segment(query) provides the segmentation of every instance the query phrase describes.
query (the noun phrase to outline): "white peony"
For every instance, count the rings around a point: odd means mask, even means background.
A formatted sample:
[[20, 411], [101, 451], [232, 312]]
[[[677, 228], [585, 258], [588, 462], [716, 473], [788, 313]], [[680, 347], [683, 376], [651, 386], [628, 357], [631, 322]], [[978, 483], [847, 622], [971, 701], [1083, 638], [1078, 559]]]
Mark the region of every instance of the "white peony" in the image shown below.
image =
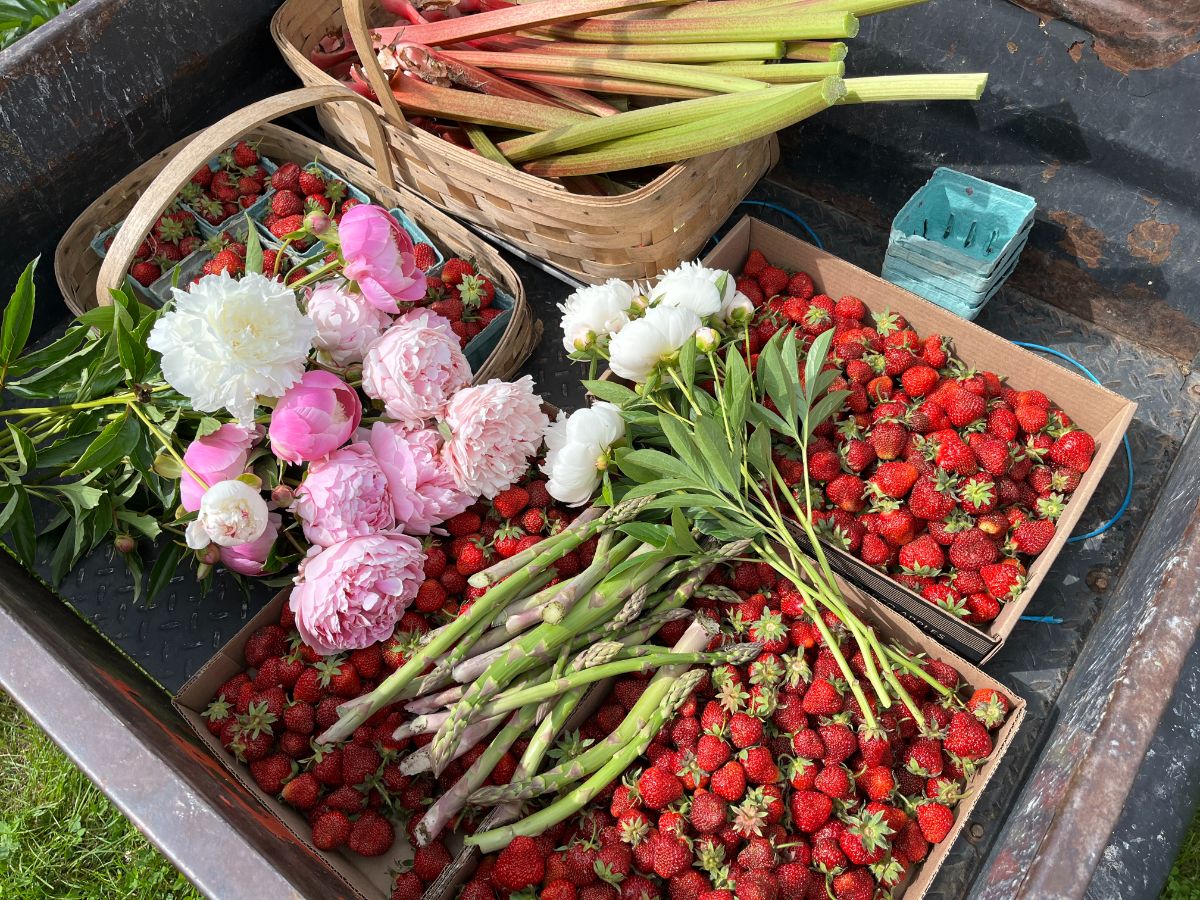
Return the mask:
[[548, 430], [546, 436], [547, 455], [541, 471], [548, 477], [547, 490], [556, 500], [571, 505], [582, 505], [593, 496], [600, 484], [603, 470], [607, 465], [609, 448], [625, 436], [625, 424], [616, 406], [606, 402], [597, 402], [591, 407], [578, 410], [568, 417], [560, 417]]
[[315, 330], [313, 322], [299, 310], [293, 290], [260, 274], [245, 274], [238, 280], [224, 273], [205, 276], [187, 290], [173, 289], [175, 306], [155, 323], [146, 344], [161, 355], [164, 376], [174, 389], [189, 399], [195, 409], [208, 413], [226, 408], [242, 425], [252, 425], [257, 397], [279, 398], [303, 373]]
[[700, 318], [693, 310], [666, 306], [658, 306], [650, 308], [645, 316], [630, 323], [611, 339], [609, 349], [611, 370], [620, 377], [637, 382], [645, 382], [660, 361], [676, 352], [703, 325]]
[[210, 487], [203, 496], [196, 518], [187, 526], [186, 541], [190, 548], [200, 550], [212, 543], [222, 547], [232, 547], [255, 541], [265, 532], [269, 519], [269, 510], [260, 492], [245, 482], [236, 479], [218, 482]]
[[618, 332], [630, 321], [630, 308], [638, 294], [635, 287], [618, 279], [610, 279], [604, 284], [586, 286], [572, 293], [559, 308], [562, 313], [563, 345], [568, 353], [589, 349], [595, 341]]
[[743, 293], [735, 290], [723, 304], [718, 316], [721, 322], [739, 324], [748, 322], [753, 318], [755, 311], [753, 301]]
[[688, 309], [703, 318], [717, 314], [736, 292], [735, 280], [725, 271], [706, 268], [698, 261], [684, 263], [675, 269], [663, 273], [649, 295], [652, 304], [669, 307]]

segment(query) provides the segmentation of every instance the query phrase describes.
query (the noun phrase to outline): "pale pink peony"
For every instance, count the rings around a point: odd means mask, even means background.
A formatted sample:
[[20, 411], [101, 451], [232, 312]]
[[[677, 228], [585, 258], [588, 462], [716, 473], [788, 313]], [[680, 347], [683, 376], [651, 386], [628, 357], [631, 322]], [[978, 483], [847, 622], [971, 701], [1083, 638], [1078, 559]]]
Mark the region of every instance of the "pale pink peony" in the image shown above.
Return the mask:
[[265, 531], [254, 541], [230, 547], [220, 547], [220, 560], [227, 569], [247, 577], [257, 577], [264, 574], [264, 565], [277, 538], [282, 520], [279, 513], [270, 513]]
[[362, 294], [372, 306], [392, 314], [399, 311], [398, 301], [417, 301], [424, 298], [426, 289], [425, 275], [416, 264], [412, 239], [388, 212], [379, 207], [363, 204], [348, 210], [338, 223], [338, 238], [345, 263], [343, 275], [357, 285]]
[[306, 309], [316, 328], [313, 345], [317, 349], [321, 359], [335, 366], [344, 367], [361, 362], [368, 347], [391, 322], [387, 314], [368, 303], [362, 295], [349, 292], [340, 284], [326, 281], [313, 289], [307, 300]]
[[442, 417], [450, 397], [458, 390], [469, 385], [472, 377], [469, 364], [461, 350], [458, 338], [452, 331], [448, 320], [426, 309], [416, 309], [404, 315], [369, 348], [363, 363], [363, 390], [368, 396], [383, 401], [388, 415], [410, 428], [421, 428], [428, 420]]
[[335, 375], [324, 370], [314, 369], [304, 373], [301, 379], [286, 391], [272, 412], [268, 433], [273, 454], [278, 458], [294, 463], [318, 460], [327, 456], [347, 441], [361, 420], [362, 408], [356, 391]]
[[313, 547], [301, 564], [290, 599], [296, 626], [304, 642], [322, 655], [363, 648], [388, 638], [393, 632], [396, 623], [414, 598], [424, 578], [424, 557], [420, 542], [411, 536], [392, 532], [354, 537], [325, 548]]
[[441, 451], [442, 462], [461, 491], [490, 499], [516, 482], [527, 469], [529, 459], [539, 448], [549, 423], [538, 396], [534, 394], [532, 377], [526, 376], [515, 382], [505, 382], [494, 379], [483, 385], [466, 388], [455, 394], [448, 405], [444, 419], [450, 433]]
[[430, 534], [432, 527], [466, 510], [474, 501], [474, 497], [458, 490], [454, 481], [442, 465], [439, 456], [441, 437], [432, 429], [408, 431], [398, 423], [375, 422], [367, 437], [378, 464], [387, 478], [397, 527], [416, 535]]
[[355, 443], [334, 452], [325, 459], [311, 464], [304, 480], [298, 489], [291, 510], [301, 522], [305, 536], [314, 545], [329, 546], [352, 537], [392, 530], [396, 524], [387, 479], [367, 444]]
[[[237, 424], [223, 424], [215, 431], [193, 441], [186, 450], [183, 458], [188, 467], [206, 482], [208, 488], [220, 482], [237, 478], [245, 472], [249, 456], [249, 451], [255, 440], [253, 433]], [[198, 483], [186, 470], [182, 473], [180, 486], [181, 504], [189, 512], [198, 510], [207, 486]]]

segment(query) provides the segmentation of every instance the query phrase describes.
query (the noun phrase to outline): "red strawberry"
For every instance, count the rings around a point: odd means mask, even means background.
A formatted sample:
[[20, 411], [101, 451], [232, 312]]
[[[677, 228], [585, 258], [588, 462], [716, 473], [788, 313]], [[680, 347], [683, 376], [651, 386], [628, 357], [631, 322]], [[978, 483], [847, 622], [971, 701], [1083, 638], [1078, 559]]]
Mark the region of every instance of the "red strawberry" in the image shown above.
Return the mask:
[[976, 690], [965, 706], [984, 726], [990, 730], [995, 728], [1002, 724], [1011, 708], [1011, 704], [1007, 697], [1000, 692], [987, 688]]
[[302, 215], [305, 210], [304, 199], [298, 194], [289, 190], [275, 192], [271, 199], [271, 208], [273, 213], [278, 216], [283, 217], [298, 215]]
[[828, 821], [833, 810], [833, 801], [825, 794], [814, 790], [794, 791], [789, 800], [789, 807], [795, 827], [801, 831], [810, 834], [818, 830]]
[[352, 824], [346, 815], [339, 811], [330, 811], [320, 814], [314, 821], [312, 827], [312, 839], [314, 846], [321, 850], [330, 851], [344, 845], [352, 833]]
[[1055, 524], [1048, 519], [1031, 519], [1020, 523], [1013, 532], [1012, 537], [1013, 542], [1019, 552], [1032, 556], [1036, 556], [1044, 551], [1055, 535]]
[[953, 715], [944, 745], [946, 750], [966, 759], [975, 760], [986, 758], [992, 751], [992, 743], [986, 727], [971, 713], [959, 711]]
[[[807, 301], [813, 297], [815, 293], [815, 286], [813, 280], [807, 273], [801, 272], [797, 272], [788, 279], [786, 291], [789, 296], [800, 298], [802, 300]], [[848, 300], [852, 300], [855, 298], [844, 298]]]
[[1048, 422], [1048, 410], [1038, 404], [1028, 403], [1018, 403], [1014, 410], [1015, 417], [1022, 430], [1029, 434], [1035, 434], [1041, 432], [1046, 426]]
[[1049, 451], [1049, 456], [1052, 461], [1061, 466], [1079, 473], [1086, 472], [1091, 463], [1095, 450], [1095, 440], [1085, 431], [1070, 431], [1057, 439]]
[[298, 173], [298, 184], [301, 193], [305, 195], [324, 194], [326, 190], [326, 184], [325, 177], [316, 166], [310, 166]]
[[917, 819], [922, 836], [931, 843], [937, 844], [944, 840], [948, 835], [954, 824], [954, 813], [947, 807], [937, 802], [926, 802], [917, 807]]
[[746, 774], [739, 762], [731, 761], [713, 773], [709, 786], [711, 791], [731, 803], [739, 802], [746, 792]]
[[282, 753], [275, 753], [250, 762], [249, 771], [255, 782], [264, 793], [274, 795], [281, 792], [287, 779], [293, 774], [294, 761]]
[[428, 885], [437, 879], [451, 862], [452, 858], [444, 843], [440, 840], [435, 840], [426, 846], [416, 848], [414, 852], [413, 869], [422, 882]]
[[504, 519], [513, 519], [527, 507], [529, 502], [529, 494], [523, 487], [515, 486], [507, 489], [496, 495], [492, 502], [497, 513]]
[[646, 806], [652, 809], [661, 810], [680, 798], [683, 793], [683, 785], [674, 774], [656, 766], [648, 769], [638, 778], [638, 790]]
[[654, 852], [654, 873], [664, 879], [669, 879], [687, 870], [693, 859], [692, 852], [689, 845], [674, 835], [660, 831], [653, 840]]
[[429, 243], [421, 242], [414, 245], [414, 257], [417, 267], [423, 271], [427, 271], [437, 264], [437, 252]]
[[895, 499], [901, 499], [905, 497], [914, 485], [919, 474], [914, 466], [906, 462], [900, 461], [884, 462], [878, 467], [869, 480], [870, 484], [877, 494]]
[[[285, 239], [288, 235], [302, 230], [304, 226], [304, 220], [301, 215], [296, 214], [278, 218], [269, 227], [271, 234], [281, 240]], [[307, 239], [294, 242], [296, 246], [302, 248], [306, 245]]]
[[442, 269], [441, 278], [446, 285], [457, 286], [461, 282], [464, 276], [475, 274], [475, 269], [470, 263], [463, 259], [455, 257], [447, 260]]
[[281, 795], [284, 802], [293, 807], [300, 810], [308, 810], [314, 808], [320, 800], [322, 787], [313, 774], [306, 772], [300, 774], [285, 785], [282, 789]]
[[534, 840], [528, 837], [518, 836], [512, 840], [506, 848], [499, 853], [492, 874], [492, 881], [498, 887], [511, 893], [539, 885], [545, 873], [545, 863]]
[[280, 656], [287, 650], [287, 637], [283, 629], [276, 625], [267, 625], [255, 631], [247, 640], [243, 653], [246, 665], [251, 668], [258, 668], [267, 658]]
[[161, 277], [162, 271], [159, 265], [153, 261], [143, 260], [134, 263], [130, 268], [129, 273], [136, 281], [144, 286], [148, 286]]
[[759, 274], [757, 278], [764, 295], [769, 298], [783, 293], [788, 286], [789, 278], [785, 271], [769, 264]]
[[971, 528], [957, 534], [950, 546], [949, 555], [950, 562], [958, 569], [979, 570], [983, 566], [992, 564], [996, 560], [998, 553], [996, 544], [977, 528]]

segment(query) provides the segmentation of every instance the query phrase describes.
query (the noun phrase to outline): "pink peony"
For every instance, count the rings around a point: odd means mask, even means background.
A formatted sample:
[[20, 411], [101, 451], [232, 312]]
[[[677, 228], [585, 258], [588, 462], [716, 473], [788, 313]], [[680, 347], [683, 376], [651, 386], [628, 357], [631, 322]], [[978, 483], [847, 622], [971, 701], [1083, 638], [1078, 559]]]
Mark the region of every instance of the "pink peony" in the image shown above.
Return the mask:
[[410, 428], [421, 428], [428, 420], [442, 417], [450, 397], [458, 390], [469, 385], [472, 377], [469, 365], [448, 320], [426, 309], [416, 309], [403, 316], [370, 347], [364, 359], [362, 387], [367, 396], [383, 401], [388, 415]]
[[326, 548], [313, 547], [302, 562], [290, 600], [298, 631], [306, 644], [323, 655], [364, 648], [390, 637], [396, 623], [414, 598], [424, 578], [422, 546], [417, 539], [400, 533], [384, 533], [354, 537]]
[[[186, 450], [183, 458], [188, 467], [207, 483], [208, 488], [220, 482], [237, 478], [245, 472], [249, 456], [249, 450], [255, 441], [255, 436], [242, 426], [234, 424], [223, 424], [215, 431], [193, 441]], [[198, 482], [185, 470], [182, 474], [180, 486], [181, 504], [189, 512], [198, 510], [206, 488]]]
[[329, 546], [352, 537], [392, 530], [396, 524], [387, 479], [366, 443], [355, 443], [336, 451], [324, 460], [312, 463], [303, 482], [297, 490], [291, 510], [301, 522], [305, 536], [313, 545]]
[[474, 497], [459, 491], [449, 473], [442, 466], [438, 455], [441, 439], [436, 431], [429, 429], [407, 431], [398, 423], [376, 422], [371, 429], [368, 439], [377, 462], [387, 478], [397, 526], [411, 534], [422, 535], [429, 534], [433, 526], [466, 510], [474, 501]]
[[356, 391], [335, 375], [323, 370], [310, 370], [284, 393], [272, 413], [268, 432], [275, 457], [294, 463], [318, 460], [327, 456], [347, 441], [361, 420], [362, 408]]
[[540, 398], [533, 393], [533, 381], [529, 375], [515, 382], [505, 382], [494, 379], [483, 385], [466, 388], [455, 394], [448, 405], [444, 420], [451, 433], [440, 452], [442, 461], [461, 491], [490, 499], [517, 481], [528, 467], [528, 460], [540, 447], [550, 420], [542, 410]]
[[398, 301], [417, 301], [424, 298], [426, 289], [425, 274], [416, 266], [412, 239], [386, 210], [372, 205], [359, 205], [346, 212], [338, 224], [338, 238], [345, 263], [343, 273], [346, 278], [356, 283], [362, 294], [372, 306], [392, 314], [399, 311]]
[[282, 520], [279, 513], [270, 513], [266, 530], [254, 541], [230, 547], [220, 547], [220, 560], [227, 569], [247, 577], [257, 577], [264, 574], [264, 565], [277, 538]]
[[385, 313], [368, 303], [361, 294], [350, 293], [334, 282], [326, 282], [317, 286], [309, 296], [306, 304], [307, 314], [317, 328], [313, 343], [322, 359], [339, 368], [361, 362], [368, 347], [390, 323], [390, 319]]

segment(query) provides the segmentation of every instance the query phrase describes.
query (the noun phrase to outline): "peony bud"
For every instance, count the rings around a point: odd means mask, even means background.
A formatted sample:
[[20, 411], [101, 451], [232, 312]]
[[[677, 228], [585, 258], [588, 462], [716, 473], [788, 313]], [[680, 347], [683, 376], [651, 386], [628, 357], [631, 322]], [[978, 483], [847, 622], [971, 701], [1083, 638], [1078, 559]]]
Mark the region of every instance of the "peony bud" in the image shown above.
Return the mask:
[[219, 562], [220, 558], [220, 550], [218, 546], [214, 544], [210, 544], [205, 547], [196, 551], [196, 558], [201, 565], [212, 566]]
[[130, 534], [118, 534], [114, 539], [114, 545], [117, 551], [123, 554], [127, 554], [133, 552], [137, 547], [136, 541]]
[[281, 508], [289, 508], [295, 499], [295, 492], [291, 487], [285, 484], [280, 484], [274, 488], [271, 495], [274, 503]]
[[307, 215], [304, 221], [304, 226], [307, 231], [320, 238], [324, 239], [327, 232], [329, 232], [332, 226], [332, 221], [327, 214], [319, 210], [315, 210]]
[[697, 350], [702, 353], [710, 353], [714, 351], [719, 347], [721, 340], [720, 335], [713, 329], [709, 327], [703, 327], [696, 331], [695, 337]]
[[734, 297], [725, 307], [722, 311], [722, 315], [726, 322], [738, 325], [742, 325], [750, 321], [754, 317], [755, 309], [752, 301], [747, 297], [739, 292]]

